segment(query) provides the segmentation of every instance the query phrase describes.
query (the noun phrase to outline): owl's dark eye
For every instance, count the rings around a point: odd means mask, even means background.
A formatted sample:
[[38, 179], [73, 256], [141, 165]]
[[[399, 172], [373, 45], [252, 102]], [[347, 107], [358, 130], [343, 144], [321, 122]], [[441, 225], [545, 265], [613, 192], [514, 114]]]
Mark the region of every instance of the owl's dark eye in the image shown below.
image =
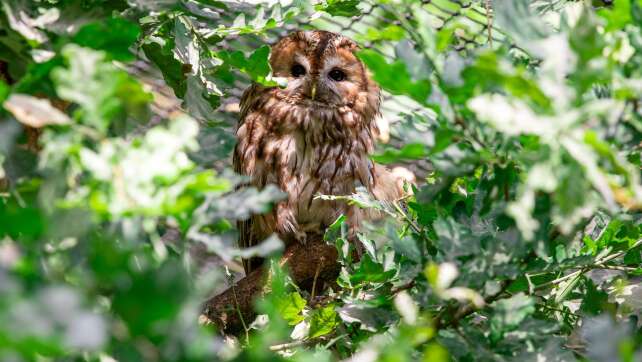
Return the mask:
[[328, 75], [331, 79], [338, 82], [346, 79], [346, 74], [342, 71], [338, 69], [334, 69], [330, 71]]
[[306, 70], [302, 65], [297, 63], [298, 64], [294, 64], [291, 69], [291, 73], [293, 77], [299, 77], [305, 75], [306, 71]]

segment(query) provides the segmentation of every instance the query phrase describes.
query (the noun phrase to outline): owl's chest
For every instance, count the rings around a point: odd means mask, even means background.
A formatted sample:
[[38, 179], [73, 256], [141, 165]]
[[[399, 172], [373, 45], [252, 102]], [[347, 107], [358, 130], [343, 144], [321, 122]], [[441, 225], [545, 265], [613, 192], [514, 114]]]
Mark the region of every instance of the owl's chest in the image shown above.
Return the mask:
[[269, 157], [264, 157], [264, 169], [267, 183], [274, 183], [280, 185], [289, 195], [302, 195], [310, 192], [330, 194], [343, 194], [352, 192], [358, 183], [368, 186], [371, 182], [370, 171], [372, 164], [367, 155], [366, 151], [358, 144], [358, 140], [346, 140], [334, 142], [314, 143], [301, 132], [296, 131], [286, 134], [272, 135], [263, 142], [263, 149], [259, 152]]
[[349, 195], [354, 193], [357, 185], [371, 186], [373, 182], [373, 165], [365, 150], [352, 143], [344, 142], [313, 144], [300, 131], [289, 134], [271, 138], [265, 142], [264, 154], [272, 156], [265, 157], [263, 166], [265, 182], [277, 184], [288, 196], [287, 202], [302, 230], [318, 230], [330, 224], [341, 214], [347, 214], [349, 206], [345, 203], [325, 200], [314, 197], [318, 195]]

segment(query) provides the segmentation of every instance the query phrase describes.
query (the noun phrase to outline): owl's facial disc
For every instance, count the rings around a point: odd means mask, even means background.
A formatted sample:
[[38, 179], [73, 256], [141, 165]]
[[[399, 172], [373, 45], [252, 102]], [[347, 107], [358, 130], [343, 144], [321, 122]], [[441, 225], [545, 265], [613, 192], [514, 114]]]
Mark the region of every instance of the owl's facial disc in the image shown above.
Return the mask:
[[287, 100], [292, 103], [317, 107], [332, 107], [351, 106], [360, 94], [369, 92], [368, 85], [369, 80], [362, 64], [353, 53], [357, 47], [355, 43], [341, 35], [323, 31], [302, 31], [293, 33], [282, 39], [273, 46], [270, 62], [275, 76], [288, 78], [287, 88], [276, 90]]

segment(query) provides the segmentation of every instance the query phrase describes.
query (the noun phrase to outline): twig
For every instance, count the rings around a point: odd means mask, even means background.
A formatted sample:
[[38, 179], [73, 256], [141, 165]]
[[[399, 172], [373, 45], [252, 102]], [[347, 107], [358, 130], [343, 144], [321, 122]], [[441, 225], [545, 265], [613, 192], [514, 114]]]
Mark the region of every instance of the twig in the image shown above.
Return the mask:
[[391, 294], [396, 294], [402, 291], [410, 289], [414, 287], [415, 285], [415, 281], [413, 280], [408, 283], [404, 285], [399, 286], [391, 289]]
[[[471, 303], [469, 303], [464, 305], [457, 308], [453, 313], [453, 317], [448, 320], [444, 320], [446, 315], [447, 315], [446, 311], [452, 310], [452, 308], [448, 308], [441, 311], [437, 316], [434, 323], [436, 330], [441, 329], [452, 326], [458, 324], [459, 320], [473, 313], [477, 308]], [[508, 280], [503, 280], [501, 284], [500, 290], [494, 294], [487, 296], [484, 300], [486, 305], [490, 304], [499, 298], [506, 290], [510, 284]]]
[[537, 290], [554, 284], [557, 284], [571, 278], [573, 278], [584, 273], [590, 269], [591, 268], [586, 268], [586, 267], [571, 273], [555, 279], [541, 284], [533, 287], [533, 290]]
[[272, 351], [280, 351], [290, 349], [290, 348], [297, 347], [309, 344], [315, 341], [309, 340], [297, 340], [299, 341], [295, 341], [271, 346], [268, 348]]
[[641, 245], [642, 245], [642, 238], [641, 240], [636, 241], [633, 245], [625, 250], [620, 251], [606, 256], [595, 261], [595, 264], [586, 266], [578, 270], [566, 275], [544, 283], [536, 286], [535, 285], [534, 289], [540, 289], [544, 287], [559, 283], [568, 279], [578, 277], [583, 274], [593, 269], [604, 269], [627, 270], [626, 267], [615, 266], [605, 264], [608, 262], [624, 255], [631, 250]]
[[397, 212], [403, 216], [404, 218], [409, 224], [417, 233], [421, 235], [423, 230], [417, 225], [414, 222], [401, 208], [398, 204], [397, 202], [393, 203], [395, 208]]
[[544, 304], [541, 304], [540, 307], [553, 311], [558, 312], [576, 317], [581, 318], [582, 316], [576, 313], [569, 311], [567, 311], [549, 306]]
[[313, 300], [315, 296], [317, 280], [318, 279], [321, 267], [321, 266], [324, 262], [323, 256], [321, 260], [321, 261], [317, 266], [313, 280], [312, 288], [310, 298], [310, 300]]
[[[255, 316], [254, 305], [253, 301], [269, 292], [266, 281], [270, 277], [268, 272], [263, 267], [254, 270], [225, 291], [211, 298], [204, 303], [202, 322], [206, 324], [215, 324], [223, 333], [240, 333], [248, 328], [244, 321], [250, 320]], [[280, 266], [286, 264], [293, 281], [298, 284], [314, 278], [317, 267], [320, 263], [318, 280], [332, 282], [340, 272], [340, 265], [336, 262], [338, 254], [335, 246], [327, 244], [320, 238], [311, 240], [304, 245], [300, 243], [294, 243], [286, 248], [284, 255], [279, 261]]]
[[230, 280], [232, 281], [232, 287], [231, 285], [235, 306], [235, 308], [237, 312], [243, 328], [246, 339], [246, 344], [249, 344], [249, 330], [245, 321], [239, 305], [236, 291], [234, 283], [234, 282], [235, 281], [231, 280], [232, 277], [230, 273]]

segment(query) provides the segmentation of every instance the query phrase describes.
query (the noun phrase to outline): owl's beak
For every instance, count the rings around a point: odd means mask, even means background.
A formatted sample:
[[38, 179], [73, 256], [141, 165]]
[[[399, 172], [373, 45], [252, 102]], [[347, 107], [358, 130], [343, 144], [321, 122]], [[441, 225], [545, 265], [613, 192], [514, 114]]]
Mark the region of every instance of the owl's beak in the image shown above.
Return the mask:
[[316, 95], [316, 89], [317, 85], [315, 84], [313, 84], [311, 90], [311, 99], [314, 100]]

